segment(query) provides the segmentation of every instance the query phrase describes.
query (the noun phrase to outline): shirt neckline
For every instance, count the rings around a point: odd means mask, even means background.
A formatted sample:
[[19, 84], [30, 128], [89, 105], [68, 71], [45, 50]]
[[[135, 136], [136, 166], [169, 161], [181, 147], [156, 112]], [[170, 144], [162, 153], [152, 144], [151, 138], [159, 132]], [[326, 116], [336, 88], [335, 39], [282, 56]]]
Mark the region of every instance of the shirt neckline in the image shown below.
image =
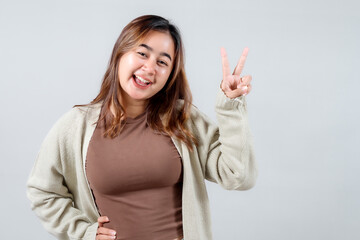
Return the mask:
[[126, 124], [130, 124], [139, 122], [143, 121], [146, 117], [147, 115], [147, 111], [144, 111], [144, 112], [133, 118], [129, 117], [126, 118], [125, 123]]

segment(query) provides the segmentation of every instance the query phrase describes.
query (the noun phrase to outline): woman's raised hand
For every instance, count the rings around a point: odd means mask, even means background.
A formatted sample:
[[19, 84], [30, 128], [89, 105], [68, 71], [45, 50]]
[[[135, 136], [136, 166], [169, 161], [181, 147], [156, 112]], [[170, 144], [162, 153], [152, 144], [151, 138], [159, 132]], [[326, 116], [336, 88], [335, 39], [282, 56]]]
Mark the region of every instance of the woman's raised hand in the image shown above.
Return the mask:
[[251, 85], [250, 83], [252, 79], [251, 75], [240, 77], [240, 75], [244, 67], [245, 62], [248, 54], [248, 48], [245, 48], [232, 74], [230, 73], [230, 69], [227, 54], [224, 48], [221, 48], [222, 64], [223, 74], [223, 78], [220, 86], [223, 91], [227, 97], [231, 98], [235, 98], [243, 95], [247, 95], [251, 90]]
[[96, 240], [114, 240], [116, 237], [116, 231], [113, 230], [108, 228], [103, 227], [104, 223], [106, 223], [110, 221], [107, 216], [102, 216], [98, 218], [98, 227], [96, 235]]

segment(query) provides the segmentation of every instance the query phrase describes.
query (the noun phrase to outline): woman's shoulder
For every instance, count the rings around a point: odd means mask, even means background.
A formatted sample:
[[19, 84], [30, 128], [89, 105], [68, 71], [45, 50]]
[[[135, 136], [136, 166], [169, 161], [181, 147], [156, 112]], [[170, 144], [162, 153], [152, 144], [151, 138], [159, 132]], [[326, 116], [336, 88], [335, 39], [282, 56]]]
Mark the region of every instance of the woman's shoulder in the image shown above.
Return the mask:
[[99, 114], [101, 107], [101, 103], [95, 103], [97, 104], [80, 105], [76, 105], [62, 115], [59, 121], [73, 123], [80, 120], [81, 121], [90, 119]]
[[75, 130], [79, 130], [79, 128], [87, 124], [88, 123], [93, 123], [97, 121], [101, 108], [102, 104], [101, 103], [97, 103], [95, 104], [83, 105], [79, 106], [75, 106], [73, 107], [62, 115], [55, 123], [52, 128], [51, 131], [58, 134], [64, 133], [68, 133]]
[[[203, 125], [214, 124], [212, 120], [195, 105], [192, 103], [191, 102], [189, 109], [189, 119], [188, 124], [190, 124], [190, 127], [192, 128], [196, 127], [195, 128], [200, 125]], [[185, 100], [179, 99], [177, 105], [178, 103], [178, 109], [180, 109], [183, 105]]]

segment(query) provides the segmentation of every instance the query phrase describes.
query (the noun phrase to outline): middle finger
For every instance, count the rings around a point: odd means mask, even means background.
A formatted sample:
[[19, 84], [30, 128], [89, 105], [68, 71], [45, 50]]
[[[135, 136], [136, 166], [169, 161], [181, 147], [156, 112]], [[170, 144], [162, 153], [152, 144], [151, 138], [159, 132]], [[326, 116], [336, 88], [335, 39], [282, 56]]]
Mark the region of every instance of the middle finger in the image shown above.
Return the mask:
[[243, 51], [241, 56], [235, 69], [233, 73], [233, 74], [238, 75], [240, 75], [244, 67], [248, 53], [249, 50], [246, 46]]

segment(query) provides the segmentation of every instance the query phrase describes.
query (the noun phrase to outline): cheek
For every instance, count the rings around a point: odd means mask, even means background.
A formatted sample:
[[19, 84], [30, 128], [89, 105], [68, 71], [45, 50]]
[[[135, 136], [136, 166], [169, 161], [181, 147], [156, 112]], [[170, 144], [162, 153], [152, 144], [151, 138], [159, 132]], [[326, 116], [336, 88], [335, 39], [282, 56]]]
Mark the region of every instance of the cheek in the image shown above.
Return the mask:
[[167, 80], [169, 78], [171, 71], [167, 69], [162, 68], [162, 70], [161, 68], [158, 72], [161, 77], [166, 79]]
[[130, 72], [133, 67], [134, 63], [134, 62], [131, 58], [128, 58], [124, 59], [123, 63], [122, 68], [120, 68], [121, 73], [124, 74], [128, 74], [129, 70]]
[[137, 61], [135, 56], [131, 55], [125, 55], [121, 58], [119, 68], [119, 76], [124, 75], [128, 75], [133, 72], [135, 68], [138, 68], [140, 63]]
[[162, 69], [162, 71], [161, 69], [159, 73], [158, 71], [159, 76], [161, 76], [160, 78], [161, 80], [161, 84], [163, 87], [166, 83], [169, 77], [170, 73], [171, 72]]
[[136, 61], [136, 60], [135, 56], [131, 55], [126, 59], [126, 63], [125, 64], [130, 68], [137, 67], [138, 64], [139, 66], [139, 61]]

